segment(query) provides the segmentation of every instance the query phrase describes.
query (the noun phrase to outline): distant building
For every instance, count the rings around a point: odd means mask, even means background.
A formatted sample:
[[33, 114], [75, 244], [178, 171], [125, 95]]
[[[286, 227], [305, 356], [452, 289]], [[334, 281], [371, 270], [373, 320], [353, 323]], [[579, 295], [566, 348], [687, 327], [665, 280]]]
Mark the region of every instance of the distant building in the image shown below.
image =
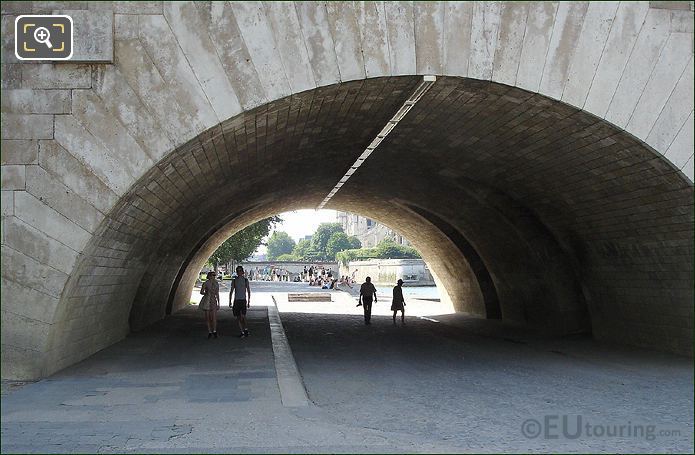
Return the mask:
[[337, 211], [337, 222], [340, 223], [343, 229], [348, 236], [354, 236], [358, 238], [364, 247], [374, 247], [386, 237], [401, 245], [408, 246], [410, 245], [407, 239], [392, 229], [369, 218], [361, 216], [348, 212]]
[[266, 261], [267, 259], [267, 254], [265, 253], [258, 253], [253, 255], [247, 260], [250, 261], [258, 262], [261, 261]]

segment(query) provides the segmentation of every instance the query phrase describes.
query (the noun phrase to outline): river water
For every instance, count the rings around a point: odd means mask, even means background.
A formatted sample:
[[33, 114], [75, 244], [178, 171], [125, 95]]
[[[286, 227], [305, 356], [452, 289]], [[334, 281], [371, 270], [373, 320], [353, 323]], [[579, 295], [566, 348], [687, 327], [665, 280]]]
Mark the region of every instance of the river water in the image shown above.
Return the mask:
[[[438, 290], [436, 286], [408, 287], [403, 286], [403, 294], [405, 299], [411, 298], [422, 299], [440, 299]], [[376, 285], [377, 292], [377, 296], [384, 299], [390, 299], [392, 295], [393, 286]]]

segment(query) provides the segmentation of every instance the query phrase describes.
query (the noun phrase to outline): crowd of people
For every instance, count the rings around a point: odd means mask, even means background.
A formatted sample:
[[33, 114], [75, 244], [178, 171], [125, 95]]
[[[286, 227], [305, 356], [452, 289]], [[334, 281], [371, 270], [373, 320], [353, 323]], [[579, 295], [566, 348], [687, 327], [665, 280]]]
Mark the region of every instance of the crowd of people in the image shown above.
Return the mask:
[[[317, 286], [327, 289], [333, 289], [338, 285], [344, 285], [350, 287], [354, 284], [354, 271], [351, 276], [344, 276], [336, 277], [333, 270], [329, 267], [321, 265], [316, 265], [304, 266], [303, 271], [298, 272], [282, 267], [267, 265], [268, 266], [251, 267], [247, 273], [247, 278], [251, 281], [290, 282], [305, 282], [312, 286]], [[234, 279], [238, 274], [234, 273], [228, 274], [225, 267], [220, 267], [216, 275], [218, 281]], [[202, 271], [201, 275], [207, 275], [208, 271]]]
[[312, 266], [307, 267], [305, 265], [302, 275], [302, 281], [308, 282], [310, 286], [318, 286], [324, 289], [334, 289], [336, 281], [333, 276], [332, 269], [321, 266]]
[[288, 282], [294, 280], [293, 274], [288, 270], [284, 268], [272, 266], [267, 266], [263, 267], [257, 267], [250, 269], [249, 279], [253, 280], [262, 281]]
[[331, 268], [320, 265], [314, 265], [304, 266], [301, 272], [292, 271], [285, 268], [268, 265], [264, 267], [257, 267], [250, 269], [248, 278], [251, 280], [281, 282], [303, 282], [307, 283], [311, 286], [317, 286], [323, 289], [336, 289], [337, 286], [343, 285], [351, 288], [354, 283], [354, 275], [337, 277]]
[[350, 276], [340, 276], [339, 278], [334, 276], [332, 271], [330, 268], [326, 269], [322, 267], [316, 267], [312, 266], [308, 268], [305, 267], [304, 272], [302, 275], [302, 281], [308, 282], [310, 286], [318, 286], [324, 289], [329, 289], [331, 290], [336, 289], [340, 286], [346, 286], [351, 289], [354, 282], [354, 275], [356, 271]]

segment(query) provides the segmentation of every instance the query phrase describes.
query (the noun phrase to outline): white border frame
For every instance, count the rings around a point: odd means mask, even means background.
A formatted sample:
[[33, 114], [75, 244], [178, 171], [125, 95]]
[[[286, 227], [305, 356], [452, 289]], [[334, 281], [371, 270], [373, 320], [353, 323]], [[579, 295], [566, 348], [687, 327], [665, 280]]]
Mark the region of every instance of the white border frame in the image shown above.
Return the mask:
[[[69, 60], [72, 58], [74, 51], [74, 24], [71, 16], [67, 15], [18, 15], [15, 20], [15, 31], [14, 35], [15, 43], [15, 54], [16, 58], [22, 61], [62, 61]], [[39, 17], [62, 18], [67, 18], [70, 23], [70, 53], [67, 57], [51, 58], [44, 57], [42, 58], [31, 58], [21, 57], [18, 52], [18, 32], [17, 25], [20, 19], [25, 18], [36, 18]]]

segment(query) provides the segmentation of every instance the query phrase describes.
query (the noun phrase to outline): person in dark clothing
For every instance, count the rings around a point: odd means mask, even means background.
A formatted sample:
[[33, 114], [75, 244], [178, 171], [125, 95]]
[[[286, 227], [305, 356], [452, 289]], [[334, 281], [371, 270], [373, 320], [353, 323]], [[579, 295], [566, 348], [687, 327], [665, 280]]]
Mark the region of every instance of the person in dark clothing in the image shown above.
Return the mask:
[[404, 313], [404, 308], [405, 304], [402, 290], [403, 280], [399, 279], [396, 286], [393, 289], [393, 298], [391, 308], [393, 312], [393, 324], [396, 325], [396, 320], [397, 312], [401, 310], [401, 320], [402, 324], [405, 324]]
[[376, 303], [377, 301], [376, 290], [375, 286], [371, 283], [371, 278], [366, 276], [365, 283], [361, 284], [360, 291], [359, 302], [358, 306], [363, 305], [365, 324], [370, 325], [371, 316], [372, 302]]

